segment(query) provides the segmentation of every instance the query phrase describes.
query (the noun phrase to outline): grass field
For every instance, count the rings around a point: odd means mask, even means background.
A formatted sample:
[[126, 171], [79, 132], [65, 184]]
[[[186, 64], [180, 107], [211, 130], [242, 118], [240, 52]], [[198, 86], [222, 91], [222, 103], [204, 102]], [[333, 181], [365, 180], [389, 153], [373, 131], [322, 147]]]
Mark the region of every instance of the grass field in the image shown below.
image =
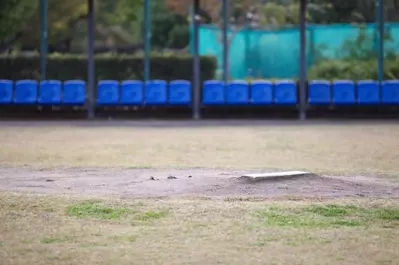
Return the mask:
[[[108, 196], [30, 194], [3, 190], [0, 195], [0, 264], [241, 264], [345, 264], [388, 265], [399, 264], [398, 240], [399, 234], [399, 198], [338, 197], [332, 198], [295, 196], [274, 198], [218, 197], [197, 196], [142, 198], [137, 199]], [[95, 167], [130, 168], [185, 168], [282, 169], [302, 169], [322, 174], [363, 175], [397, 180], [399, 176], [399, 126], [391, 124], [359, 125], [314, 125], [292, 126], [156, 128], [146, 127], [84, 127], [66, 126], [22, 127], [0, 126], [0, 162], [3, 167], [20, 168], [39, 168], [43, 174], [54, 169], [74, 167], [85, 168]]]
[[0, 127], [1, 148], [0, 153], [0, 164], [5, 165], [44, 167], [149, 167], [190, 168], [190, 167], [247, 169], [251, 168], [274, 169], [302, 169], [322, 173], [341, 173], [348, 174], [371, 173], [398, 174], [399, 167], [399, 124], [376, 124], [372, 125], [329, 126], [325, 125], [244, 127], [194, 127], [190, 128], [114, 127], [69, 127], [65, 126], [31, 127]]

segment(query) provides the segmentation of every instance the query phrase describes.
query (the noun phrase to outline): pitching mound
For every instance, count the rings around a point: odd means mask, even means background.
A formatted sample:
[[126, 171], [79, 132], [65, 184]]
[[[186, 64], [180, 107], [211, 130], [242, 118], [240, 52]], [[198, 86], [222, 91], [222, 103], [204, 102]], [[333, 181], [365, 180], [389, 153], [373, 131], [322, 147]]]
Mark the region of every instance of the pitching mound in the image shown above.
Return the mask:
[[241, 176], [247, 172], [206, 169], [163, 170], [159, 169], [71, 169], [35, 170], [24, 168], [9, 168], [0, 168], [0, 190], [42, 193], [47, 194], [74, 194], [97, 195], [113, 195], [133, 197], [155, 197], [195, 195], [200, 196], [246, 196], [267, 197], [290, 196], [332, 197], [349, 196], [392, 197], [399, 197], [399, 185], [384, 181], [381, 177], [348, 176], [342, 177], [309, 175], [287, 178], [275, 178], [265, 181], [249, 181]]

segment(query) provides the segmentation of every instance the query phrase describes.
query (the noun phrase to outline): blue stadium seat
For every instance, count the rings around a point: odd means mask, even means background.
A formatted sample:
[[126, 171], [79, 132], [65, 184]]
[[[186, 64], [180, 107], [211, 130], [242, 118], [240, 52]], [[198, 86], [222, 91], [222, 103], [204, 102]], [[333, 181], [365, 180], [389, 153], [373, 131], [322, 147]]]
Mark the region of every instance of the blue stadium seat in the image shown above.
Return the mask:
[[41, 104], [48, 105], [57, 105], [61, 103], [62, 85], [61, 81], [55, 80], [45, 80], [40, 82], [39, 96], [39, 100], [37, 101]]
[[191, 97], [192, 97], [191, 93], [192, 89], [191, 82], [184, 80], [175, 80], [171, 82], [170, 81], [169, 90], [169, 102], [170, 104], [179, 105], [186, 105], [191, 104]]
[[83, 105], [85, 104], [86, 90], [86, 85], [84, 81], [80, 80], [69, 80], [64, 82], [64, 93], [62, 102], [66, 105]]
[[227, 104], [232, 105], [245, 105], [249, 103], [249, 86], [247, 82], [243, 81], [235, 80], [237, 81], [231, 81], [227, 86], [227, 94], [226, 96], [227, 100]]
[[277, 81], [275, 85], [275, 96], [274, 100], [275, 104], [282, 105], [295, 105], [297, 102], [297, 86], [295, 82], [293, 81]]
[[367, 105], [374, 104], [378, 104], [380, 103], [380, 99], [379, 86], [378, 82], [371, 80], [363, 80], [358, 82], [357, 86], [358, 96], [358, 104]]
[[331, 102], [331, 84], [329, 81], [321, 80], [310, 81], [308, 88], [308, 103], [311, 105], [329, 105]]
[[225, 102], [225, 86], [224, 82], [216, 80], [209, 80], [204, 82], [203, 89], [203, 104], [208, 105], [223, 105]]
[[148, 105], [163, 105], [167, 104], [167, 82], [163, 80], [154, 80], [146, 82], [145, 87], [145, 103]]
[[121, 89], [121, 104], [126, 105], [141, 105], [143, 102], [144, 97], [143, 96], [143, 83], [142, 81], [134, 80], [127, 80], [122, 82]]
[[392, 104], [396, 105], [399, 104], [399, 80], [391, 80], [387, 81], [384, 81], [382, 85], [382, 103], [388, 105], [392, 105]]
[[347, 80], [339, 80], [333, 82], [333, 103], [337, 105], [349, 105], [354, 104], [356, 103], [355, 92], [355, 84], [353, 81]]
[[37, 103], [37, 99], [38, 93], [37, 89], [38, 85], [37, 81], [33, 80], [21, 80], [16, 82], [15, 95], [14, 103], [19, 104], [33, 104]]
[[255, 104], [266, 105], [273, 104], [273, 90], [274, 86], [272, 82], [268, 81], [255, 81], [251, 83], [251, 101], [250, 99], [251, 104]]
[[98, 83], [97, 104], [102, 106], [109, 105], [117, 105], [119, 102], [119, 82], [115, 80], [103, 80]]
[[13, 81], [9, 80], [0, 80], [0, 104], [9, 104], [12, 102], [13, 96]]

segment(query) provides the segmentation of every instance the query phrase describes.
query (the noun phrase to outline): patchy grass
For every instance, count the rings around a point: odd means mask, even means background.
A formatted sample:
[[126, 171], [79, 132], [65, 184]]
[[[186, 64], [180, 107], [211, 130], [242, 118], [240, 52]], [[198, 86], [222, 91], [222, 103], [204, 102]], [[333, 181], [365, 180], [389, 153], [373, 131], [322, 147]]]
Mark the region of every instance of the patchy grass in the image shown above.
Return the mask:
[[377, 216], [381, 219], [384, 220], [395, 221], [399, 221], [399, 209], [377, 209], [372, 212], [372, 215], [376, 215]]
[[379, 123], [367, 125], [309, 125], [279, 126], [275, 125], [265, 126], [171, 128], [149, 127], [86, 127], [62, 126], [20, 127], [4, 126], [0, 127], [0, 138], [2, 142], [0, 150], [0, 164], [5, 165], [42, 167], [136, 167], [145, 168], [152, 167], [173, 168], [180, 167], [230, 168], [243, 169], [258, 168], [307, 170], [318, 173], [373, 173], [380, 173], [399, 176], [399, 124]]
[[136, 241], [137, 240], [137, 236], [133, 235], [122, 235], [120, 236], [115, 236], [111, 237], [111, 240], [114, 242], [128, 242], [132, 243]]
[[60, 243], [69, 242], [73, 240], [73, 238], [69, 237], [60, 238], [56, 237], [46, 237], [41, 240], [41, 243], [46, 244], [51, 244]]
[[[345, 265], [356, 264], [394, 264], [399, 258], [397, 243], [399, 222], [397, 218], [399, 204], [398, 200], [389, 200], [347, 199], [322, 202], [302, 199], [294, 201], [285, 199], [271, 200], [205, 200], [200, 198], [120, 200], [110, 199], [87, 200], [87, 198], [26, 195], [0, 192], [0, 256], [4, 264], [100, 264], [207, 264], [216, 262], [220, 264], [262, 264], [266, 262], [278, 265], [283, 264], [334, 265], [338, 262]], [[68, 209], [79, 208], [84, 215], [70, 215]], [[122, 212], [119, 218], [108, 218], [111, 213]]]
[[255, 215], [261, 220], [263, 224], [270, 226], [294, 227], [319, 228], [329, 228], [350, 227], [374, 225], [394, 225], [399, 227], [398, 216], [399, 212], [399, 208], [365, 208], [354, 205], [346, 205], [328, 204], [326, 205], [313, 205], [306, 207], [297, 207], [293, 208], [287, 207], [283, 208], [277, 207], [269, 207], [255, 212]]
[[69, 216], [81, 218], [90, 218], [108, 220], [119, 220], [124, 219], [130, 221], [134, 226], [139, 222], [147, 222], [157, 220], [166, 217], [169, 211], [166, 209], [154, 210], [146, 211], [142, 212], [137, 209], [138, 205], [130, 206], [132, 208], [120, 207], [113, 205], [107, 205], [102, 202], [85, 201], [67, 207], [67, 215]]
[[168, 213], [167, 209], [162, 211], [150, 211], [146, 212], [138, 217], [139, 220], [143, 221], [147, 221], [156, 220], [165, 217]]
[[84, 202], [68, 207], [67, 212], [69, 216], [73, 216], [82, 218], [83, 217], [88, 217], [104, 219], [119, 219], [121, 216], [126, 215], [131, 211], [126, 208], [113, 207], [101, 205], [100, 203], [92, 202]]
[[330, 204], [326, 205], [314, 205], [307, 209], [309, 211], [316, 214], [327, 217], [341, 217], [349, 215], [351, 213], [355, 212], [360, 209], [359, 208], [355, 206], [351, 205], [341, 205]]

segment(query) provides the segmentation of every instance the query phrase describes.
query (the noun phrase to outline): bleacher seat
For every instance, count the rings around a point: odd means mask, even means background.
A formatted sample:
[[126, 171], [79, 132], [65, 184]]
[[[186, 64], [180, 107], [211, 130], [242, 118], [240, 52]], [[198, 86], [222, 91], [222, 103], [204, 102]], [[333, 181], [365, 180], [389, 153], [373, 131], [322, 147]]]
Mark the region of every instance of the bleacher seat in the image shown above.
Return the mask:
[[356, 103], [355, 90], [355, 84], [353, 81], [347, 80], [339, 80], [333, 82], [333, 103], [336, 105], [349, 105], [354, 104]]
[[37, 103], [37, 99], [38, 93], [37, 89], [38, 85], [37, 81], [33, 80], [20, 80], [16, 82], [15, 95], [14, 103], [17, 104], [33, 104]]
[[173, 80], [175, 81], [170, 82], [169, 89], [169, 103], [173, 105], [186, 105], [191, 104], [191, 99], [192, 95], [191, 93], [192, 89], [191, 82], [184, 80]]
[[148, 105], [163, 105], [167, 104], [167, 82], [163, 80], [152, 80], [145, 83], [145, 103]]
[[82, 80], [69, 80], [64, 82], [64, 94], [62, 100], [63, 104], [68, 105], [83, 105], [85, 104], [86, 90], [86, 85], [84, 81]]
[[275, 85], [275, 96], [274, 100], [275, 104], [282, 105], [295, 105], [297, 102], [297, 86], [295, 82], [293, 81], [277, 81]]
[[9, 104], [12, 102], [13, 96], [13, 81], [9, 80], [0, 80], [0, 104]]
[[101, 80], [103, 81], [99, 81], [98, 85], [97, 98], [97, 104], [102, 106], [109, 105], [117, 105], [119, 102], [119, 82], [115, 80]]
[[358, 104], [365, 105], [374, 104], [378, 104], [380, 103], [380, 99], [379, 86], [378, 82], [371, 80], [362, 80], [357, 83]]
[[203, 87], [203, 104], [208, 105], [221, 105], [225, 103], [225, 85], [223, 81], [213, 80], [209, 80], [204, 82]]
[[142, 81], [134, 80], [127, 80], [122, 82], [121, 89], [121, 104], [126, 105], [141, 105], [143, 102], [144, 97], [143, 96], [143, 91], [144, 87]]
[[310, 81], [308, 88], [308, 103], [311, 105], [327, 105], [331, 103], [331, 84], [329, 81], [321, 80]]
[[250, 99], [251, 104], [255, 104], [266, 105], [273, 104], [273, 90], [274, 86], [272, 82], [268, 81], [253, 81], [251, 84], [251, 101]]
[[232, 105], [244, 105], [249, 103], [249, 87], [248, 83], [244, 81], [236, 80], [237, 81], [232, 81], [227, 85], [226, 98], [227, 104]]
[[399, 103], [399, 80], [391, 80], [387, 81], [384, 81], [382, 85], [382, 103], [388, 105], [398, 105]]
[[40, 82], [39, 95], [39, 101], [38, 99], [39, 104], [50, 105], [57, 105], [61, 103], [62, 85], [61, 81], [57, 80], [45, 80]]

